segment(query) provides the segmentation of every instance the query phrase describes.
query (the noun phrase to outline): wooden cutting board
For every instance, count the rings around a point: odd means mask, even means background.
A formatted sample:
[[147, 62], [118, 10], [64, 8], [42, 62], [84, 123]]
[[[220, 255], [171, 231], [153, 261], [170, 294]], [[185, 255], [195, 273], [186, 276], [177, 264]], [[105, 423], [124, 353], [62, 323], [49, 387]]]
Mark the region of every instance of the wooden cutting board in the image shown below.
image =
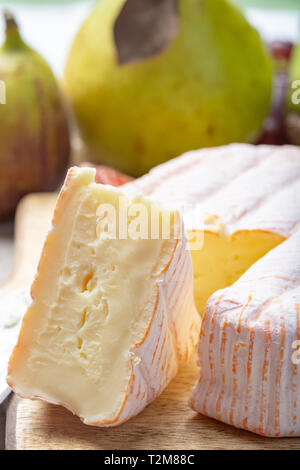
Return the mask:
[[[198, 449], [300, 449], [300, 438], [287, 438], [277, 439], [263, 438], [248, 432], [242, 431], [195, 413], [187, 406], [187, 401], [198, 372], [193, 359], [188, 366], [184, 367], [160, 397], [135, 418], [116, 428], [100, 428], [85, 426], [79, 419], [63, 408], [38, 401], [21, 399], [13, 395], [8, 406], [6, 424], [6, 448], [10, 450], [51, 449], [105, 449], [109, 450], [134, 449], [164, 450], [175, 449], [187, 450]], [[22, 201], [17, 212], [15, 236], [15, 262], [13, 275], [9, 281], [0, 291], [16, 288], [32, 281], [46, 233], [49, 228], [55, 199], [53, 194], [29, 195]]]

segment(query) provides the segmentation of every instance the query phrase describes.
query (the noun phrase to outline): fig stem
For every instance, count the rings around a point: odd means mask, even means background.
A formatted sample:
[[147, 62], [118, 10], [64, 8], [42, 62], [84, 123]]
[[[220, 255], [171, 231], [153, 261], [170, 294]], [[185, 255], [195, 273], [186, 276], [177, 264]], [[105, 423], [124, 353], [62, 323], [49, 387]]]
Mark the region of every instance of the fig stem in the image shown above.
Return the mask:
[[3, 13], [6, 29], [6, 38], [4, 43], [3, 48], [7, 50], [17, 50], [25, 46], [20, 35], [18, 26], [13, 15], [10, 11], [6, 10]]
[[6, 33], [8, 33], [13, 30], [18, 29], [18, 27], [13, 15], [10, 11], [5, 10], [3, 13], [4, 18], [6, 27]]

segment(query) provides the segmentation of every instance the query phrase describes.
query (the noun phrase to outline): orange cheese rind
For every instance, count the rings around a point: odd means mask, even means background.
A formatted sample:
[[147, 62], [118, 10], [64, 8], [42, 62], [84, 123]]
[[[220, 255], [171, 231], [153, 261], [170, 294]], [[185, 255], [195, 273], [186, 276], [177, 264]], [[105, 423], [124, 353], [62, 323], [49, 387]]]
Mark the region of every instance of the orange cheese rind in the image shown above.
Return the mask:
[[190, 406], [196, 411], [240, 428], [254, 432], [263, 436], [276, 437], [300, 435], [300, 354], [296, 354], [300, 346], [300, 231], [271, 251], [249, 269], [235, 284], [214, 294], [208, 301], [203, 320], [198, 348], [200, 374], [190, 398]]

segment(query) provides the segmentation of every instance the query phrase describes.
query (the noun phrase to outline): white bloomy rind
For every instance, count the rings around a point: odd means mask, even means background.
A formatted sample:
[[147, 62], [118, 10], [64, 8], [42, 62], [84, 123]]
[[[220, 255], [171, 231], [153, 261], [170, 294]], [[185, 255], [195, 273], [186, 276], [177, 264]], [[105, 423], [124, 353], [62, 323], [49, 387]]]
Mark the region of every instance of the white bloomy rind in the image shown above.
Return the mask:
[[194, 410], [232, 425], [266, 436], [300, 436], [300, 356], [296, 349], [300, 339], [300, 231], [271, 251], [249, 269], [234, 285], [216, 292], [208, 301], [203, 320], [198, 348], [200, 375], [191, 395], [190, 404]]
[[[86, 424], [101, 426], [117, 426], [137, 414], [161, 393], [176, 374], [180, 365], [188, 361], [197, 342], [200, 330], [200, 319], [194, 304], [192, 262], [185, 235], [167, 240], [98, 240], [97, 210], [103, 202], [118, 200], [123, 192], [111, 187], [94, 184], [95, 171], [87, 168], [72, 168], [69, 172], [59, 197], [53, 217], [53, 228], [47, 237], [36, 277], [32, 287], [33, 302], [24, 317], [18, 342], [11, 356], [7, 381], [16, 393], [26, 398], [39, 399], [64, 406], [80, 417]], [[148, 208], [153, 206], [150, 201], [138, 198], [137, 202], [143, 202]], [[94, 275], [90, 280], [88, 272], [92, 268]], [[174, 221], [180, 215], [172, 211]], [[82, 314], [87, 308], [88, 312], [81, 322]], [[174, 224], [174, 230], [180, 228], [180, 224]], [[105, 371], [102, 377], [99, 371], [100, 367]], [[169, 210], [160, 208], [161, 212]]]
[[158, 200], [162, 203], [171, 203], [184, 210], [184, 219], [186, 230], [212, 230], [213, 215], [217, 221], [216, 230], [228, 235], [247, 230], [258, 230], [275, 233], [287, 238], [300, 226], [299, 196], [300, 186], [300, 148], [295, 146], [281, 146], [238, 144], [198, 150], [189, 152], [155, 168], [146, 175], [124, 186], [129, 190], [138, 191], [144, 195]]

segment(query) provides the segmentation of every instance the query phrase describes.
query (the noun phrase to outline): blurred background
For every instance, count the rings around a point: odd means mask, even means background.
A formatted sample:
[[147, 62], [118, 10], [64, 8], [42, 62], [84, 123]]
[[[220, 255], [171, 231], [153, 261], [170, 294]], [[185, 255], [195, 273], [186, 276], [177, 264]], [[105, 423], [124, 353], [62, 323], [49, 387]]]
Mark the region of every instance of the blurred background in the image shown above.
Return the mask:
[[[16, 0], [6, 1], [0, 0], [0, 7], [12, 10], [21, 21], [21, 28], [26, 41], [46, 58], [57, 76], [62, 76], [68, 52], [72, 42], [79, 27], [90, 11], [96, 0]], [[251, 23], [258, 28], [264, 39], [269, 42], [276, 40], [282, 40], [295, 42], [299, 38], [300, 18], [300, 0], [232, 0], [244, 10], [246, 15]], [[4, 40], [4, 24], [0, 21], [0, 43]]]

